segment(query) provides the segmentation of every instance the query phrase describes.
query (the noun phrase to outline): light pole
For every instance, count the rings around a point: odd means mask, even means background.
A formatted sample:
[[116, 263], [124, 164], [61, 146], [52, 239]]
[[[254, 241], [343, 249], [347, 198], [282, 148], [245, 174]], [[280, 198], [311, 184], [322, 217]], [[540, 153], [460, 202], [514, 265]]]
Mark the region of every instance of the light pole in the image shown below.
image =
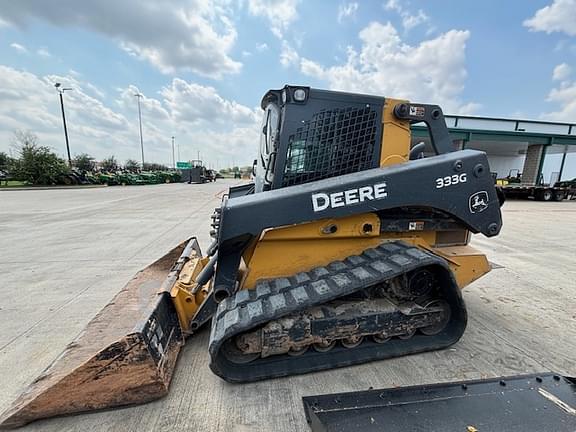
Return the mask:
[[143, 137], [142, 130], [142, 123], [141, 112], [140, 99], [144, 96], [140, 93], [134, 94], [134, 96], [137, 97], [138, 110], [139, 124], [140, 140], [141, 148], [142, 166], [142, 170], [144, 170], [144, 165], [145, 161], [144, 156]]
[[71, 158], [67, 128], [64, 106], [63, 97], [64, 92], [67, 91], [72, 90], [72, 88], [62, 88], [61, 83], [57, 82], [54, 85], [57, 90], [59, 94], [62, 115], [66, 146], [69, 166], [72, 167], [72, 163]]
[[175, 143], [175, 138], [176, 137], [172, 136], [172, 152], [173, 164], [173, 168], [176, 169], [175, 152], [175, 146], [174, 141]]

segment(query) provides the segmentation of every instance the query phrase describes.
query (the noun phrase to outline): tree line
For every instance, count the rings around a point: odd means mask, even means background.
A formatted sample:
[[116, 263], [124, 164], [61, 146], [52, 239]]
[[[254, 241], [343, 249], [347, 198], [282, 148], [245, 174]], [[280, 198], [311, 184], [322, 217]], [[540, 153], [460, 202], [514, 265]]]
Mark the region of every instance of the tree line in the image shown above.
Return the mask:
[[75, 155], [72, 161], [72, 167], [63, 159], [53, 152], [50, 147], [40, 145], [37, 135], [29, 131], [16, 131], [11, 142], [14, 153], [14, 157], [0, 151], [0, 177], [24, 182], [35, 185], [49, 185], [59, 183], [59, 179], [73, 171], [84, 173], [99, 172], [106, 172], [113, 173], [124, 170], [133, 173], [144, 171], [163, 171], [169, 169], [165, 165], [154, 163], [145, 163], [143, 167], [135, 160], [129, 159], [122, 166], [113, 155], [99, 162], [93, 157], [86, 153]]

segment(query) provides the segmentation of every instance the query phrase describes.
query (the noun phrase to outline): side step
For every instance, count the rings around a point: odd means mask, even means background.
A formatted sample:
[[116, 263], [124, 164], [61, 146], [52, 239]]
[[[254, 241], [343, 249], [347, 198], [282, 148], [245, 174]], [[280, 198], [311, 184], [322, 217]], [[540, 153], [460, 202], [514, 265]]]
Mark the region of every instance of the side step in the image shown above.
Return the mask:
[[538, 374], [440, 384], [426, 385], [380, 390], [373, 390], [327, 395], [304, 397], [303, 401], [307, 420], [313, 432], [376, 431], [391, 430], [399, 432], [417, 430], [451, 432], [475, 431], [540, 432], [548, 431], [561, 432], [576, 432], [576, 378], [565, 377], [552, 373]]
[[157, 261], [138, 273], [88, 325], [84, 330], [46, 370], [35, 380], [0, 418], [0, 428], [18, 427], [37, 419], [59, 415], [147, 402], [163, 396], [167, 393], [178, 354], [183, 343], [183, 338], [169, 291], [185, 262], [195, 256], [201, 255], [195, 238], [181, 244]]

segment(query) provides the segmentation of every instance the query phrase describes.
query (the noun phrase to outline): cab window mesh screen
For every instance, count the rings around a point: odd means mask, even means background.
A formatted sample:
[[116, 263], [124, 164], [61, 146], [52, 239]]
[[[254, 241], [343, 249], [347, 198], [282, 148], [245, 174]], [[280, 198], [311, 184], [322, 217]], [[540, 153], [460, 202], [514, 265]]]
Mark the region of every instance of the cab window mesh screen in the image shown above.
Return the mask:
[[283, 180], [283, 186], [288, 186], [300, 184], [368, 169], [373, 167], [373, 158], [377, 129], [377, 115], [375, 110], [369, 107], [355, 108], [326, 109], [316, 113], [298, 129], [295, 134], [289, 136], [288, 151]]

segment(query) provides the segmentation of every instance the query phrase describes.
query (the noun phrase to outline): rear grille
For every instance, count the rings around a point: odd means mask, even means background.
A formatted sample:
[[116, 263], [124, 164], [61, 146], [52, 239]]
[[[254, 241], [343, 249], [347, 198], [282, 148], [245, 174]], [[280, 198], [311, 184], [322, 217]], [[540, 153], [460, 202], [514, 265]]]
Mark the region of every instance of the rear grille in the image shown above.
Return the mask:
[[289, 136], [288, 150], [282, 186], [289, 186], [360, 171], [372, 168], [377, 130], [377, 114], [375, 110], [369, 107], [360, 108], [338, 108], [330, 110], [323, 110], [314, 114], [311, 120], [306, 121], [302, 126], [297, 129], [295, 134]]

